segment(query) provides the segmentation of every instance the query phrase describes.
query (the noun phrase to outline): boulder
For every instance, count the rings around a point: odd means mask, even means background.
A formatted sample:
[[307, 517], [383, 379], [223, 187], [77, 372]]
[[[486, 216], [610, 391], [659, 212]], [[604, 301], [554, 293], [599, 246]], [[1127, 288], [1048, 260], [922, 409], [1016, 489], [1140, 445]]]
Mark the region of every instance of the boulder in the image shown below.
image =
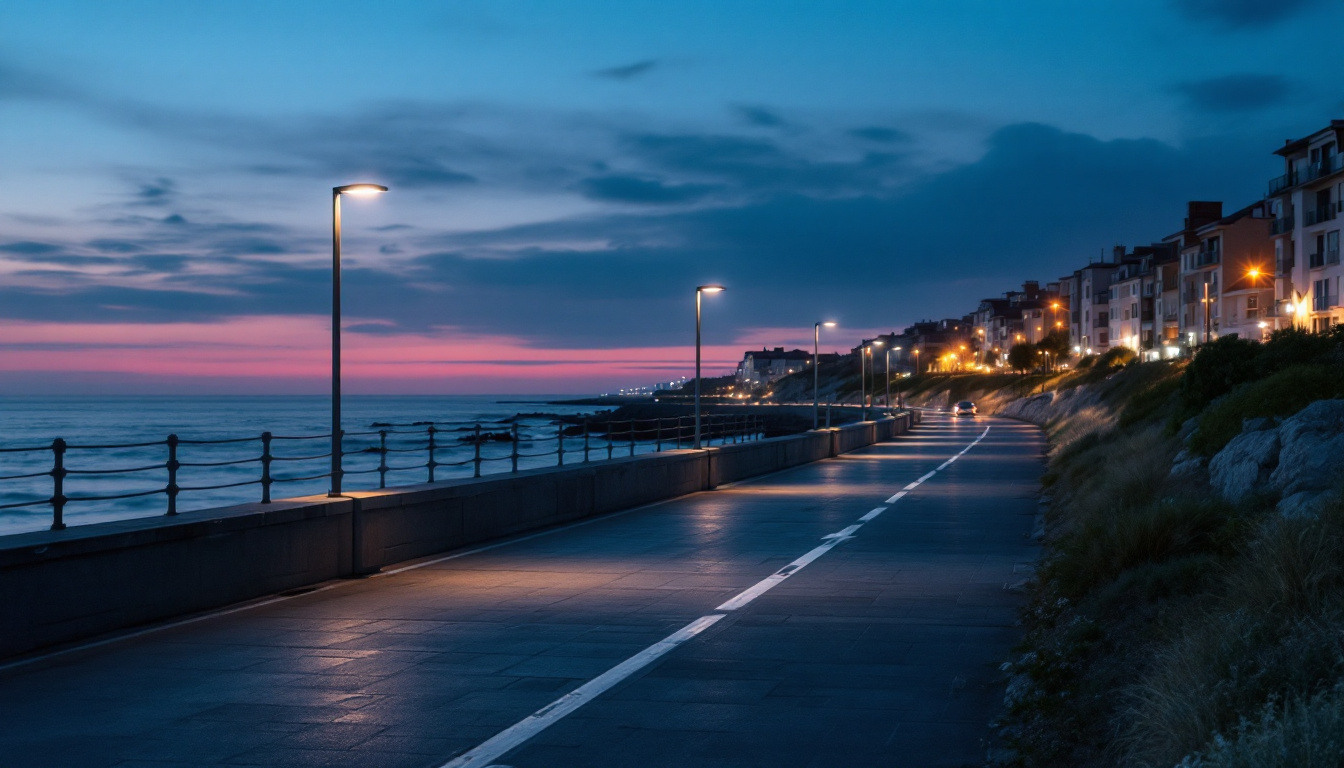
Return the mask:
[[1271, 485], [1280, 492], [1284, 499], [1303, 492], [1320, 492], [1329, 490], [1337, 483], [1340, 466], [1339, 457], [1344, 454], [1344, 400], [1334, 399], [1316, 401], [1298, 413], [1284, 420], [1277, 431], [1281, 449], [1277, 465], [1270, 478]]
[[1329, 492], [1309, 491], [1303, 491], [1283, 498], [1276, 507], [1277, 514], [1285, 518], [1291, 518], [1304, 517], [1313, 518], [1317, 517], [1324, 506], [1331, 501], [1332, 496]]
[[1204, 469], [1205, 462], [1203, 457], [1183, 449], [1173, 458], [1173, 465], [1169, 473], [1171, 478], [1185, 478], [1198, 479]]
[[1209, 463], [1210, 483], [1225, 499], [1234, 500], [1244, 495], [1266, 487], [1271, 475], [1278, 466], [1281, 445], [1278, 430], [1262, 429], [1255, 431], [1245, 431], [1236, 437], [1217, 453]]

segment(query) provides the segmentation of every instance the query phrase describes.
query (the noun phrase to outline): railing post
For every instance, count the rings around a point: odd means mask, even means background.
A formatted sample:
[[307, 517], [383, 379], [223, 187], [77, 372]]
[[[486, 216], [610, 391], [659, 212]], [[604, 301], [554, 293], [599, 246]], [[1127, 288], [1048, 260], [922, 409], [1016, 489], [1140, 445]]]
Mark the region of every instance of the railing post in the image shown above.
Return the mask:
[[661, 452], [662, 448], [662, 423], [663, 419], [660, 417], [655, 417], [656, 441], [656, 452]]
[[53, 494], [51, 498], [51, 502], [53, 509], [53, 522], [50, 530], [64, 530], [66, 526], [63, 521], [63, 514], [64, 506], [67, 500], [63, 492], [64, 479], [67, 473], [64, 467], [64, 455], [66, 451], [66, 443], [63, 439], [57, 438], [52, 442], [53, 460], [53, 468], [51, 472], [53, 480]]
[[613, 422], [609, 418], [606, 424], [607, 429], [606, 436], [608, 445], [607, 448], [607, 459], [610, 460], [613, 458], [614, 446], [614, 431], [612, 426]]
[[387, 430], [379, 430], [380, 442], [380, 460], [378, 469], [379, 473], [379, 486], [381, 490], [386, 487], [386, 475], [388, 470], [387, 461]]
[[481, 428], [479, 423], [475, 424], [474, 441], [474, 477], [479, 478], [481, 475]]
[[636, 420], [632, 419], [629, 422], [629, 455], [634, 457], [636, 448], [635, 442], [635, 432]]
[[563, 467], [564, 465], [564, 423], [560, 422], [557, 426], [557, 448], [558, 466]]
[[271, 486], [273, 481], [271, 475], [271, 466], [273, 459], [271, 448], [273, 436], [271, 432], [262, 432], [261, 438], [262, 444], [262, 454], [261, 458], [262, 472], [261, 480], [262, 492], [261, 503], [271, 503]]
[[177, 450], [179, 439], [176, 434], [170, 434], [167, 439], [168, 455], [166, 466], [168, 473], [168, 481], [166, 489], [167, 497], [167, 516], [173, 516], [177, 514], [176, 503], [180, 488], [177, 484], [177, 472], [180, 466], [177, 457]]
[[428, 482], [432, 483], [435, 482], [435, 466], [436, 468], [435, 456], [436, 444], [435, 439], [436, 429], [434, 425], [430, 424], [427, 429], [428, 439], [428, 461], [427, 465], [428, 473]]
[[683, 417], [678, 415], [676, 426], [676, 448], [681, 450], [682, 434], [682, 425]]
[[583, 449], [584, 455], [584, 463], [589, 463], [590, 441], [590, 427], [589, 429], [590, 419], [585, 418], [583, 423], [584, 427], [584, 445]]
[[518, 449], [519, 431], [517, 421], [512, 423], [511, 432], [511, 473], [517, 473], [518, 469], [518, 462], [519, 454]]

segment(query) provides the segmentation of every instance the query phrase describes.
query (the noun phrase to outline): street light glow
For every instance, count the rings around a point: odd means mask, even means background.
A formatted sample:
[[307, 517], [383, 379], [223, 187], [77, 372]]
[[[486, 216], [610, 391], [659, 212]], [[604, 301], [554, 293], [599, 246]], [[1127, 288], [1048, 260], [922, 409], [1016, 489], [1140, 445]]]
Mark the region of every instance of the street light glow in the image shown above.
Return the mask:
[[826, 321], [822, 323], [822, 327], [832, 328], [837, 327], [838, 323], [834, 321]]
[[697, 290], [705, 293], [717, 293], [726, 290], [725, 286], [712, 284], [699, 286], [698, 285]]
[[348, 194], [360, 196], [369, 196], [378, 194], [389, 191], [387, 187], [380, 185], [368, 183], [360, 183], [337, 187], [333, 190], [338, 194]]

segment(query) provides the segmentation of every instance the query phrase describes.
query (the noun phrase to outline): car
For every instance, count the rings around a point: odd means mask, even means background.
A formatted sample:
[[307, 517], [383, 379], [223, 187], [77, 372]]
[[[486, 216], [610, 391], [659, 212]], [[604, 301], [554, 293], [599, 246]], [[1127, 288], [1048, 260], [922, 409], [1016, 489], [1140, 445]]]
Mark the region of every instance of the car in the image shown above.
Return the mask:
[[962, 416], [966, 415], [973, 416], [977, 414], [977, 409], [975, 404], [971, 401], [961, 401], [956, 404], [952, 410], [953, 416]]

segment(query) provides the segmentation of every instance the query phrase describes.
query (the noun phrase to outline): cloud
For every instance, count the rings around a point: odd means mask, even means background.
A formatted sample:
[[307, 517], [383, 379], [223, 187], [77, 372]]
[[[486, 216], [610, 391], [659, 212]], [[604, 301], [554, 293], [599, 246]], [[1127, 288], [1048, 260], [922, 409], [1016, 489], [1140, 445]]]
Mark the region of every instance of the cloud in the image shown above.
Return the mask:
[[906, 132], [892, 128], [877, 126], [870, 126], [850, 130], [848, 135], [867, 141], [885, 144], [908, 142], [912, 137]]
[[577, 184], [577, 188], [584, 196], [594, 200], [619, 203], [642, 204], [670, 204], [692, 202], [705, 197], [717, 188], [711, 185], [699, 184], [669, 185], [652, 178], [620, 175], [585, 178]]
[[165, 206], [170, 204], [176, 196], [176, 184], [173, 179], [160, 177], [152, 182], [141, 183], [135, 195], [138, 204], [152, 206]]
[[1181, 83], [1175, 86], [1175, 91], [1185, 97], [1190, 107], [1203, 112], [1216, 113], [1252, 112], [1283, 104], [1293, 94], [1293, 84], [1281, 75], [1243, 73], [1208, 79]]
[[28, 256], [41, 255], [58, 252], [62, 250], [62, 246], [48, 243], [44, 243], [32, 241], [17, 241], [0, 245], [0, 251]]
[[76, 88], [60, 79], [42, 73], [31, 71], [9, 62], [0, 60], [0, 100], [23, 100], [27, 101], [66, 100], [77, 97], [79, 92]]
[[1193, 20], [1211, 22], [1230, 28], [1241, 29], [1277, 23], [1303, 13], [1312, 7], [1320, 4], [1320, 0], [1172, 0], [1175, 7]]
[[739, 105], [734, 107], [733, 111], [739, 119], [751, 126], [773, 128], [784, 127], [789, 123], [777, 113], [761, 107]]
[[660, 66], [660, 61], [656, 59], [647, 59], [630, 64], [597, 70], [591, 73], [595, 77], [617, 80], [628, 80], [645, 75]]

